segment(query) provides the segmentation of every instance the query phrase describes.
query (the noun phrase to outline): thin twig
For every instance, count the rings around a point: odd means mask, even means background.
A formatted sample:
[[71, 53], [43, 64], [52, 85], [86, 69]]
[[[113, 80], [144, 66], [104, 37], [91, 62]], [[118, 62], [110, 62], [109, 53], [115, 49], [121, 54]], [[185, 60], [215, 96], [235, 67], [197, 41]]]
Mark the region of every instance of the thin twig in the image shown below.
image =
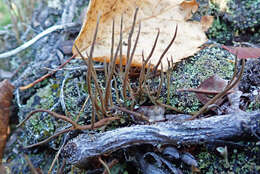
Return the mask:
[[[135, 25], [137, 16], [138, 9], [137, 7], [134, 15], [133, 23], [128, 37], [127, 53], [127, 63], [125, 69], [124, 77], [123, 86], [123, 95], [125, 100], [127, 98], [126, 94], [126, 90], [127, 86], [126, 85], [126, 81], [128, 80], [128, 76], [130, 68], [131, 63], [130, 58], [131, 45], [131, 41], [134, 30]], [[140, 31], [140, 24], [139, 26], [139, 33]], [[133, 50], [132, 53], [133, 55]]]
[[64, 173], [64, 169], [66, 164], [66, 159], [63, 159], [61, 167], [58, 169], [57, 174], [63, 174]]
[[[180, 92], [192, 92], [206, 94], [217, 94], [223, 91], [212, 90], [200, 89], [191, 88], [185, 89], [186, 88], [182, 89], [178, 89], [175, 91]], [[236, 90], [229, 90], [227, 93], [227, 94], [232, 93]]]
[[90, 97], [89, 94], [88, 96], [84, 102], [84, 103], [79, 112], [76, 118], [75, 122], [77, 123], [79, 119], [80, 115], [83, 111]]
[[168, 64], [168, 69], [166, 73], [167, 85], [167, 99], [166, 104], [169, 105], [170, 103], [170, 90], [171, 84], [170, 86], [171, 73], [170, 66], [170, 62], [167, 58]]
[[[110, 168], [111, 168], [116, 165], [119, 161], [116, 159], [114, 159], [110, 162], [109, 162], [107, 166]], [[107, 174], [107, 173], [106, 169], [102, 174]]]
[[37, 84], [38, 83], [42, 81], [56, 73], [58, 70], [62, 68], [73, 59], [77, 56], [75, 55], [74, 55], [71, 57], [65, 62], [61, 65], [55, 70], [51, 72], [46, 74], [33, 82], [28, 85], [20, 87], [19, 89], [21, 90], [25, 90], [30, 88]]
[[155, 92], [157, 93], [156, 96], [156, 100], [158, 100], [160, 96], [162, 89], [162, 88], [164, 81], [164, 72], [162, 71], [163, 69], [163, 65], [161, 64], [161, 73], [159, 86], [157, 91]]
[[[122, 55], [122, 41], [121, 39], [120, 46], [120, 65], [119, 70], [121, 76], [123, 74], [122, 59], [123, 58]], [[122, 33], [123, 29], [123, 13], [121, 16], [120, 31], [120, 38], [124, 37], [123, 36], [123, 31]]]
[[100, 156], [98, 158], [99, 162], [103, 165], [108, 173], [111, 174], [110, 170], [107, 164], [102, 160]]
[[10, 51], [0, 54], [0, 59], [1, 59], [5, 58], [10, 57], [24, 50], [32, 45], [37, 41], [43, 37], [46, 36], [51, 33], [58, 30], [62, 30], [66, 28], [69, 28], [74, 27], [78, 25], [77, 23], [65, 23], [67, 24], [56, 25], [49, 28], [45, 30], [39, 34], [37, 35], [32, 39], [26, 42], [22, 45]]
[[70, 131], [74, 130], [73, 127], [69, 127], [71, 128], [68, 128], [58, 132], [42, 141], [39, 142], [34, 144], [23, 147], [25, 149], [27, 149], [42, 145], [47, 143], [53, 139], [61, 135]]
[[[109, 98], [111, 98], [112, 97], [111, 92], [111, 83], [115, 69], [115, 64], [116, 66], [115, 62], [117, 58], [119, 50], [120, 50], [122, 40], [122, 36], [120, 34], [120, 39], [117, 47], [115, 55], [112, 54], [113, 47], [112, 49], [111, 47], [111, 54], [112, 60], [110, 64], [111, 66], [110, 65], [110, 70], [108, 74], [108, 78], [106, 82], [106, 87], [105, 96], [104, 103], [105, 101], [105, 106], [106, 110], [108, 108], [108, 104]], [[112, 40], [112, 44], [114, 44], [114, 22], [113, 24], [113, 31]], [[111, 105], [113, 104], [111, 103], [110, 103]], [[120, 33], [122, 32], [121, 30]]]
[[56, 118], [61, 119], [73, 125], [73, 127], [77, 128], [75, 127], [77, 127], [77, 123], [74, 122], [74, 121], [67, 117], [63, 115], [59, 114], [56, 113], [45, 109], [37, 109], [35, 110], [30, 113], [29, 114], [21, 123], [17, 125], [17, 128], [24, 124], [26, 121], [36, 113], [42, 112], [46, 112], [52, 116]]
[[91, 65], [89, 65], [89, 60], [88, 62], [79, 50], [76, 44], [74, 45], [76, 49], [76, 50], [82, 59], [85, 63], [88, 68], [87, 75], [86, 73], [86, 78], [88, 89], [88, 93], [90, 97], [92, 103], [97, 110], [101, 110], [101, 109], [98, 104], [95, 95], [94, 97], [92, 91], [91, 87], [91, 83], [88, 83], [89, 81], [91, 82], [91, 77], [92, 73], [88, 70], [91, 69]]
[[[87, 81], [88, 85], [89, 89], [88, 87], [89, 93], [92, 89], [91, 88], [91, 76], [93, 79], [98, 92], [101, 104], [101, 108], [98, 107], [97, 110], [97, 111], [101, 111], [103, 114], [101, 118], [103, 118], [103, 115], [106, 115], [105, 104], [104, 105], [103, 95], [102, 95], [103, 93], [99, 86], [99, 84], [97, 78], [96, 72], [93, 65], [93, 59], [92, 61], [95, 45], [96, 40], [98, 31], [100, 16], [99, 14], [98, 17], [96, 25], [95, 32], [94, 34], [92, 43], [90, 51], [90, 55], [88, 57], [88, 76]], [[94, 101], [96, 100], [96, 97], [94, 97], [91, 95], [91, 100]], [[99, 106], [97, 104], [97, 102], [95, 102], [95, 106]]]
[[64, 139], [62, 144], [55, 156], [55, 158], [54, 158], [50, 167], [48, 171], [48, 174], [51, 174], [51, 172], [54, 166], [56, 161], [57, 161], [59, 156], [61, 152], [61, 151], [65, 145], [66, 141], [67, 138], [66, 138], [68, 134], [67, 134]]
[[157, 104], [163, 107], [174, 111], [180, 113], [184, 113], [184, 112], [170, 105], [162, 103], [158, 101], [156, 101]]
[[110, 72], [113, 65], [112, 63], [113, 59], [114, 51], [114, 33], [115, 23], [113, 18], [112, 25], [112, 29], [111, 44], [111, 52], [110, 59], [109, 63], [110, 61], [109, 66], [108, 72], [109, 74], [112, 72]]
[[76, 123], [69, 118], [63, 115], [58, 114], [48, 110], [42, 109], [38, 109], [33, 111], [16, 127], [19, 127], [32, 116], [33, 116], [33, 114], [40, 112], [46, 112], [50, 114], [52, 116], [56, 118], [61, 119], [72, 124], [72, 126], [66, 129], [60, 131], [51, 136], [44, 140], [40, 142], [24, 147], [26, 150], [26, 148], [30, 148], [44, 144], [57, 137], [60, 135], [73, 130], [88, 130], [93, 128], [99, 128], [107, 124], [112, 121], [119, 119], [118, 117], [113, 117], [105, 118], [93, 124], [89, 125], [80, 125]]
[[111, 109], [116, 109], [126, 113], [129, 114], [133, 115], [133, 116], [149, 123], [149, 121], [148, 117], [144, 115], [137, 112], [132, 111], [122, 107], [115, 106]]

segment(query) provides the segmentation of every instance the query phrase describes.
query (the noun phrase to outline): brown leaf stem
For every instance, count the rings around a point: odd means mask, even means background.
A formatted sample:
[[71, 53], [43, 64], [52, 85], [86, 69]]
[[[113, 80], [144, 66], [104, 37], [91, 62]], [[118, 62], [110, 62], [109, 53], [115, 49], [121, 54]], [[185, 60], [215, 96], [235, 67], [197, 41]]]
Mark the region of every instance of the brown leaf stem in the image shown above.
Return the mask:
[[[182, 89], [178, 89], [175, 91], [180, 92], [193, 92], [197, 93], [210, 94], [218, 94], [222, 92], [222, 91], [213, 90], [199, 89], [194, 88], [190, 88], [186, 89], [184, 88]], [[227, 91], [227, 94], [235, 92], [233, 91], [235, 90], [231, 90]]]

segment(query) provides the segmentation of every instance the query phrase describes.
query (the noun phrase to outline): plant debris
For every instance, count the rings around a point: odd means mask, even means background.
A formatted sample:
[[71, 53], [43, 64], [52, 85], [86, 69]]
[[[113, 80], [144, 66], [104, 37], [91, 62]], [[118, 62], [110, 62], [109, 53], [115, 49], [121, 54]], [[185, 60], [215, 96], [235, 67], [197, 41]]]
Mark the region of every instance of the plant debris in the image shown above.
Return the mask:
[[240, 59], [256, 58], [260, 58], [260, 48], [246, 47], [234, 47], [222, 45], [222, 49], [223, 48], [234, 54]]
[[[132, 22], [131, 20], [136, 8], [139, 8], [139, 13], [135, 22], [142, 25], [142, 29], [139, 40], [139, 44], [136, 48], [135, 54], [131, 63], [131, 66], [135, 66], [142, 67], [142, 52], [147, 49], [147, 46], [153, 43], [153, 39], [159, 29], [160, 31], [160, 37], [157, 39], [160, 45], [156, 47], [150, 62], [151, 66], [155, 66], [159, 62], [161, 62], [163, 66], [159, 66], [158, 69], [162, 68], [166, 71], [169, 68], [167, 59], [172, 58], [174, 64], [182, 59], [192, 55], [198, 51], [203, 43], [207, 41], [204, 31], [206, 22], [208, 27], [211, 24], [203, 20], [202, 23], [194, 21], [187, 21], [198, 8], [198, 3], [194, 0], [190, 1], [166, 0], [161, 1], [155, 0], [148, 1], [140, 0], [116, 1], [113, 3], [109, 0], [104, 1], [98, 0], [91, 0], [81, 31], [75, 42], [75, 44], [84, 57], [87, 57], [86, 54], [91, 49], [92, 39], [95, 32], [95, 26], [98, 16], [100, 16], [99, 33], [97, 34], [96, 47], [96, 51], [93, 55], [93, 60], [103, 62], [110, 62], [110, 52], [111, 42], [110, 37], [112, 32], [111, 23], [119, 24], [122, 16], [123, 18], [123, 34], [122, 38], [123, 48], [122, 63], [126, 66], [129, 55], [124, 54], [126, 49], [132, 49], [127, 40], [127, 33], [130, 32]], [[176, 40], [168, 51], [162, 60], [159, 59], [161, 54], [165, 51], [166, 43], [169, 42], [169, 36], [172, 36], [175, 26], [178, 26], [178, 33]], [[115, 35], [115, 43], [119, 41], [120, 29], [120, 25], [115, 25], [114, 29]], [[131, 30], [131, 35], [136, 35], [138, 31], [138, 30]], [[79, 55], [75, 47], [73, 49], [74, 54]], [[115, 62], [119, 65], [119, 55]]]
[[0, 164], [1, 166], [6, 141], [8, 137], [9, 133], [9, 119], [11, 111], [10, 107], [12, 102], [13, 95], [13, 91], [14, 87], [13, 86], [9, 81], [5, 80], [1, 82], [0, 83]]

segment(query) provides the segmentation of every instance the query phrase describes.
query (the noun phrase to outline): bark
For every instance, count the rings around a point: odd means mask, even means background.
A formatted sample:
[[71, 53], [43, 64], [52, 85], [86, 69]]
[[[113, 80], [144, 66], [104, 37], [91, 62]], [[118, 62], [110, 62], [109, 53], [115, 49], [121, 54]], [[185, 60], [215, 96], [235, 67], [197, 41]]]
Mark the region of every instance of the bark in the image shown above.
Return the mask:
[[[94, 158], [101, 155], [116, 151], [116, 150], [129, 147], [134, 145], [149, 144], [155, 145], [158, 144], [185, 145], [194, 145], [206, 143], [214, 143], [214, 141], [225, 140], [238, 140], [237, 138], [247, 137], [252, 136], [252, 130], [254, 130], [256, 134], [260, 134], [260, 112], [258, 111], [249, 113], [241, 112], [237, 113], [194, 120], [189, 120], [177, 119], [169, 121], [155, 123], [150, 125], [138, 125], [116, 129], [111, 131], [100, 133], [94, 135], [82, 134], [68, 142], [62, 151], [62, 155], [66, 159], [68, 163], [73, 164], [79, 167], [83, 167]], [[187, 117], [187, 115], [176, 115], [176, 118]]]

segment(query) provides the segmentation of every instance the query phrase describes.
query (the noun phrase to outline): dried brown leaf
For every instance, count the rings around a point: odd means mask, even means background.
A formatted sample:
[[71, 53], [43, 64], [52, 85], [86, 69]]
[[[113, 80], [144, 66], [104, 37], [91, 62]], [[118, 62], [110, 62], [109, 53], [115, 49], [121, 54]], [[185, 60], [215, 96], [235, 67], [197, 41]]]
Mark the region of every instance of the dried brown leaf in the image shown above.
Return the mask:
[[[81, 31], [75, 42], [80, 51], [86, 56], [86, 51], [89, 52], [93, 37], [98, 15], [100, 15], [99, 31], [98, 32], [95, 49], [93, 56], [93, 60], [102, 62], [110, 60], [112, 21], [115, 20], [115, 36], [114, 49], [119, 42], [120, 20], [123, 13], [123, 64], [126, 64], [127, 42], [128, 44], [127, 37], [132, 25], [133, 15], [137, 6], [139, 9], [137, 20], [137, 24], [141, 23], [142, 25], [141, 32], [139, 40], [131, 66], [142, 67], [142, 52], [152, 49], [151, 48], [159, 28], [160, 30], [160, 34], [157, 46], [150, 60], [151, 66], [157, 64], [161, 55], [169, 43], [174, 34], [175, 28], [178, 24], [178, 33], [175, 41], [162, 60], [162, 63], [165, 71], [168, 66], [167, 58], [173, 57], [173, 63], [177, 62], [197, 52], [202, 44], [208, 40], [204, 32], [202, 24], [200, 22], [192, 21], [187, 21], [198, 8], [198, 3], [194, 0], [190, 1], [180, 0], [123, 0], [119, 1], [115, 0], [91, 0]], [[136, 25], [133, 36], [133, 43], [137, 34], [137, 29], [138, 25]], [[78, 54], [74, 46], [73, 53], [77, 55]], [[119, 62], [119, 56], [116, 61], [117, 65]], [[158, 67], [160, 70], [161, 66]]]
[[[194, 89], [193, 88], [189, 89], [182, 89], [177, 91], [186, 91], [195, 92], [198, 99], [201, 103], [205, 104], [212, 99], [208, 96], [211, 95], [215, 95], [221, 92], [225, 89], [228, 84], [228, 81], [223, 79], [216, 75], [214, 75], [210, 77], [202, 82], [198, 88]], [[236, 85], [235, 87], [228, 91], [229, 94], [227, 95], [229, 100], [230, 108], [228, 108], [229, 111], [227, 112], [241, 111], [239, 108], [240, 97], [242, 94], [242, 92], [238, 90], [238, 86]], [[220, 99], [216, 104], [218, 105], [222, 103], [224, 99]]]
[[[215, 91], [219, 91], [219, 92], [223, 91], [226, 86], [227, 86], [228, 82], [228, 81], [223, 79], [216, 75], [214, 75], [203, 81], [197, 89], [202, 90]], [[201, 103], [205, 104], [211, 99], [207, 94], [201, 93], [196, 93], [197, 98], [198, 98]], [[224, 100], [221, 100], [217, 103], [220, 103]]]
[[13, 95], [13, 90], [14, 88], [10, 82], [6, 80], [5, 80], [0, 83], [0, 163], [1, 165], [4, 150], [6, 142], [8, 135], [8, 129], [10, 110], [10, 106], [12, 101]]
[[223, 48], [227, 50], [233, 54], [235, 54], [238, 58], [242, 59], [253, 58], [259, 58], [260, 56], [260, 48], [244, 47], [234, 47], [222, 45], [222, 49]]

